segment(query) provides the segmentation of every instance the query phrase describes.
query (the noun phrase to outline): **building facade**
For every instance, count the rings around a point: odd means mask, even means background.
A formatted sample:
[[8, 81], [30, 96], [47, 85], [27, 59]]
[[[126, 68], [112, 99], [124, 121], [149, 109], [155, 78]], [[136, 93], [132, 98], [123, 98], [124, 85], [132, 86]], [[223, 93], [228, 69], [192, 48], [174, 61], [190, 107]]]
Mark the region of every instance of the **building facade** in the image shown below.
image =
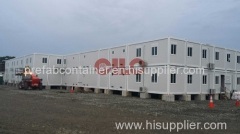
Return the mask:
[[[114, 75], [111, 69], [107, 74], [101, 75], [97, 73], [93, 74], [75, 73], [69, 73], [45, 74], [39, 74], [39, 77], [43, 79], [43, 85], [48, 86], [81, 87], [98, 90], [101, 89], [106, 90], [103, 92], [111, 93], [115, 91], [120, 91], [125, 97], [133, 93], [139, 93], [141, 98], [147, 98], [154, 94], [156, 95], [160, 95], [163, 100], [172, 101], [176, 99], [191, 100], [195, 99], [204, 100], [208, 94], [213, 94], [215, 99], [219, 99], [219, 94], [224, 92], [229, 94], [233, 91], [240, 90], [240, 52], [237, 51], [189, 41], [172, 38], [164, 38], [164, 39], [132, 44], [116, 47], [81, 53], [65, 55], [56, 55], [34, 54], [6, 61], [6, 70], [4, 78], [4, 81], [10, 83], [18, 83], [21, 79], [14, 75], [14, 69], [27, 66], [33, 67], [50, 67], [63, 68], [62, 72], [69, 68], [74, 68], [80, 70], [84, 70], [86, 69], [96, 71], [90, 67], [95, 67], [98, 60], [103, 58], [113, 69], [113, 66], [117, 68], [127, 68], [134, 59], [141, 59], [144, 63], [144, 67], [137, 63], [133, 68], [138, 67], [154, 69], [162, 72], [146, 72], [142, 74], [122, 74]], [[178, 71], [169, 73], [169, 70], [176, 70]], [[195, 71], [194, 73], [189, 70]]]

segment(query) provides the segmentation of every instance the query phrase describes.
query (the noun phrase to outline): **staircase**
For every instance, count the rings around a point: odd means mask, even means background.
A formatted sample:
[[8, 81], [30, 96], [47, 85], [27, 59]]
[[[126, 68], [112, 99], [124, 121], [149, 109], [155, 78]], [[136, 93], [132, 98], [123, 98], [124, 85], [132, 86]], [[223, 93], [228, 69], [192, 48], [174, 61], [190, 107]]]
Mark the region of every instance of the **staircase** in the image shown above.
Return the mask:
[[[231, 95], [228, 95], [232, 93], [231, 92], [228, 88], [224, 87], [221, 87], [220, 94], [220, 99], [223, 100], [230, 100], [231, 99]], [[227, 93], [227, 91], [228, 91], [228, 92]]]

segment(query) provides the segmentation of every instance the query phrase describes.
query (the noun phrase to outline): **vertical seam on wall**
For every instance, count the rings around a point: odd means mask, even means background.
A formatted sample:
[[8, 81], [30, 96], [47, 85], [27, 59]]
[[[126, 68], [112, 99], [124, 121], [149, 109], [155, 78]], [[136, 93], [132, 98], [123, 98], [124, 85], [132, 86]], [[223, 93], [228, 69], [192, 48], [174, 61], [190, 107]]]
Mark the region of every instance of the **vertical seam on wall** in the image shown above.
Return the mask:
[[[167, 51], [168, 55], [167, 59], [168, 57], [167, 61], [168, 59], [167, 64], [167, 70], [169, 70], [170, 66], [170, 57], [171, 59], [170, 49], [171, 45], [170, 47], [170, 37], [168, 37], [168, 46], [167, 44], [168, 48], [168, 53]], [[167, 93], [169, 96], [170, 92], [170, 74], [167, 74]]]
[[[49, 68], [50, 62], [50, 56], [48, 54], [48, 60], [47, 58], [48, 64], [47, 68], [48, 66]], [[49, 87], [49, 74], [47, 74], [47, 84]]]
[[[186, 69], [187, 65], [187, 42], [185, 39], [185, 42], [184, 47], [185, 45], [184, 54], [184, 66]], [[187, 84], [188, 86], [187, 77], [189, 75], [184, 74], [183, 73], [184, 77], [184, 91], [186, 95], [187, 93]]]
[[[99, 89], [100, 86], [100, 82], [101, 84], [100, 79], [100, 74], [99, 74], [96, 72], [95, 72], [98, 76], [98, 81], [97, 86]], [[100, 52], [101, 50], [99, 48], [98, 53], [98, 59], [96, 60], [99, 60], [100, 56]], [[99, 71], [98, 69], [97, 71]], [[95, 69], [95, 66], [94, 67]]]
[[[127, 61], [125, 62], [129, 63], [129, 46], [127, 44], [125, 48], [126, 49], [125, 53], [126, 52]], [[128, 81], [129, 77], [130, 76], [126, 75], [125, 80], [126, 81], [125, 86], [127, 92], [128, 90], [128, 85], [129, 87], [128, 83], [129, 85]], [[126, 68], [126, 63], [125, 65], [125, 70]], [[128, 64], [127, 63], [127, 65], [128, 65]]]

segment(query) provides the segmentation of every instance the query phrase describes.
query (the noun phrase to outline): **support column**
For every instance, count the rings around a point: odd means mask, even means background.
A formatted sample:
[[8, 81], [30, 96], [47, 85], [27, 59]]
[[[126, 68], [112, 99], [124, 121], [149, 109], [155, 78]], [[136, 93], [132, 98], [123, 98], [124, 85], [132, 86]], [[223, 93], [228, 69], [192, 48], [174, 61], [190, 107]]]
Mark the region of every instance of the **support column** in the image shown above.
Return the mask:
[[204, 94], [198, 94], [200, 95], [196, 95], [196, 100], [202, 101], [206, 100], [206, 95]]
[[96, 88], [94, 89], [94, 93], [99, 94], [100, 93], [100, 89]]
[[108, 89], [106, 89], [105, 88], [104, 93], [109, 95], [113, 94], [113, 91]]
[[122, 96], [127, 97], [132, 96], [130, 92], [128, 91], [122, 91]]
[[145, 99], [150, 98], [150, 94], [146, 93], [140, 93], [140, 98], [141, 98]]
[[186, 101], [191, 101], [191, 95], [189, 95], [185, 94], [184, 96], [183, 94], [183, 100]]
[[162, 95], [162, 100], [170, 102], [174, 102], [175, 100], [175, 95]]
[[219, 100], [219, 94], [214, 94], [213, 97], [214, 100]]

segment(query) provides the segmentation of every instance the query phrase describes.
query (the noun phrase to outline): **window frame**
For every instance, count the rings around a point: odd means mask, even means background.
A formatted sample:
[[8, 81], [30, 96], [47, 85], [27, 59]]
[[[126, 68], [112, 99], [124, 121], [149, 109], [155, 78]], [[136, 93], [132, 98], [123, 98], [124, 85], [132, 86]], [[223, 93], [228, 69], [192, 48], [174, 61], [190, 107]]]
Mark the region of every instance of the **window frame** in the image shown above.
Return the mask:
[[153, 56], [157, 56], [158, 54], [158, 47], [157, 46], [153, 46], [151, 50], [152, 57]]
[[193, 82], [193, 75], [187, 75], [187, 84], [192, 84]]
[[240, 85], [240, 77], [237, 77], [237, 85]]
[[154, 83], [158, 83], [158, 77], [157, 73], [153, 73], [152, 75], [151, 73], [151, 82]]
[[215, 60], [220, 60], [220, 52], [215, 52]]
[[220, 84], [220, 77], [219, 76], [215, 76], [215, 83], [216, 85]]
[[136, 74], [136, 81], [137, 83], [141, 83], [141, 74]]
[[237, 59], [237, 63], [240, 64], [240, 56], [238, 54]]
[[193, 48], [192, 47], [188, 47], [187, 54], [188, 57], [192, 57], [194, 55], [192, 54]]
[[42, 63], [46, 63], [45, 64], [47, 63], [47, 58], [45, 57], [42, 58]]
[[177, 78], [176, 74], [171, 74], [171, 79], [170, 83], [172, 84], [176, 84], [177, 82]]
[[57, 59], [57, 64], [61, 65], [62, 61], [61, 63], [61, 59]]
[[175, 44], [171, 44], [171, 53], [172, 55], [176, 55], [177, 53], [177, 45]]
[[203, 85], [207, 85], [208, 82], [207, 81], [208, 77], [207, 79], [207, 75], [203, 75], [202, 79], [202, 83]]
[[203, 59], [207, 59], [207, 49], [202, 49], [202, 57]]
[[227, 62], [231, 62], [231, 54], [228, 53], [227, 56]]
[[142, 56], [141, 51], [142, 51], [141, 48], [136, 48], [136, 57], [141, 57]]

